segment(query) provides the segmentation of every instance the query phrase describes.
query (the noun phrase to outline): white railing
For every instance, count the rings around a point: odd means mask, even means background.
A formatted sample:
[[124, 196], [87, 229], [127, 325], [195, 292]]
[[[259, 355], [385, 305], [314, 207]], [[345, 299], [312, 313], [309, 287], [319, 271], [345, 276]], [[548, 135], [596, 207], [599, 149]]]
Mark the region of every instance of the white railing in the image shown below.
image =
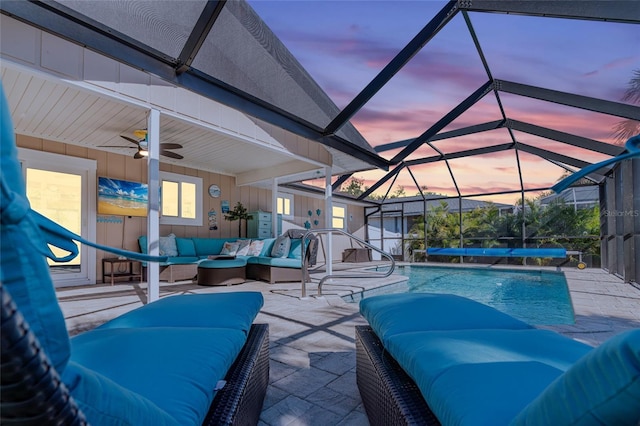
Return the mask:
[[389, 276], [393, 273], [395, 266], [395, 259], [389, 254], [361, 239], [340, 229], [329, 228], [317, 229], [309, 230], [303, 235], [301, 247], [302, 253], [302, 282], [301, 297], [306, 299], [306, 280], [308, 273], [308, 267], [307, 256], [308, 250], [305, 250], [307, 238], [311, 235], [328, 234], [330, 239], [332, 234], [341, 234], [355, 241], [365, 247], [373, 250], [379, 253], [384, 257], [390, 260], [391, 264], [388, 271], [384, 273], [338, 274], [328, 274], [321, 278], [318, 284], [318, 297], [322, 296], [322, 286], [327, 280], [334, 279], [375, 278], [385, 278]]

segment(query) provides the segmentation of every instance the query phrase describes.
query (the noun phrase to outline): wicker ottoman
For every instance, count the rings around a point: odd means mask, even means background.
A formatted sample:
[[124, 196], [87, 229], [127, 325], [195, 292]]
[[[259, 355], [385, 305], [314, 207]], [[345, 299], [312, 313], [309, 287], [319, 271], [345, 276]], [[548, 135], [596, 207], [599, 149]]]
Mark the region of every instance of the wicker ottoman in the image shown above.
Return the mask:
[[232, 259], [208, 260], [200, 262], [197, 269], [197, 284], [205, 286], [217, 286], [239, 284], [246, 281], [246, 259]]

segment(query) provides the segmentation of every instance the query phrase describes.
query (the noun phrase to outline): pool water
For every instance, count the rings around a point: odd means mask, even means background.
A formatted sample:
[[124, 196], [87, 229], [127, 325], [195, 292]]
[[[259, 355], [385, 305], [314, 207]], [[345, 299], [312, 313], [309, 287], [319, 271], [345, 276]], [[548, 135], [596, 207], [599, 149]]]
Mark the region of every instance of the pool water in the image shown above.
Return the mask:
[[467, 297], [493, 307], [514, 317], [534, 325], [567, 324], [574, 324], [574, 313], [565, 276], [560, 272], [536, 270], [493, 269], [483, 268], [423, 266], [400, 266], [393, 272], [409, 277], [408, 292], [448, 293]]

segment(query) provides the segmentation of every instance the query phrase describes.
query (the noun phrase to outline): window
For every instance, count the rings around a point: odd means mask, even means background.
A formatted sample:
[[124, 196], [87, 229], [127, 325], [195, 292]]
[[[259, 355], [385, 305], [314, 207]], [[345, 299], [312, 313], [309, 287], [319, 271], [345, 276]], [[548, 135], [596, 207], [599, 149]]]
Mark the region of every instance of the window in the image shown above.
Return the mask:
[[347, 210], [346, 205], [340, 205], [334, 204], [332, 208], [332, 227], [338, 229], [346, 230], [346, 216]]
[[160, 224], [202, 226], [202, 179], [197, 177], [182, 175], [166, 172], [160, 172], [161, 192], [161, 215]]
[[283, 218], [288, 219], [293, 219], [293, 194], [282, 194], [277, 197], [277, 208], [276, 210], [277, 214], [281, 214]]

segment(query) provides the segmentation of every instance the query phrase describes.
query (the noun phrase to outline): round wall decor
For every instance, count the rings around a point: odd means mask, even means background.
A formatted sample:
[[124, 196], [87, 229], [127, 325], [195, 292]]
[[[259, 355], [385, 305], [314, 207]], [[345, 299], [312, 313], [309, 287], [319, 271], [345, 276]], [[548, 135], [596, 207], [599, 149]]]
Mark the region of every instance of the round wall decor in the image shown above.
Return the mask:
[[214, 198], [216, 198], [220, 196], [221, 195], [221, 191], [218, 185], [213, 184], [209, 186], [208, 191], [210, 196]]

